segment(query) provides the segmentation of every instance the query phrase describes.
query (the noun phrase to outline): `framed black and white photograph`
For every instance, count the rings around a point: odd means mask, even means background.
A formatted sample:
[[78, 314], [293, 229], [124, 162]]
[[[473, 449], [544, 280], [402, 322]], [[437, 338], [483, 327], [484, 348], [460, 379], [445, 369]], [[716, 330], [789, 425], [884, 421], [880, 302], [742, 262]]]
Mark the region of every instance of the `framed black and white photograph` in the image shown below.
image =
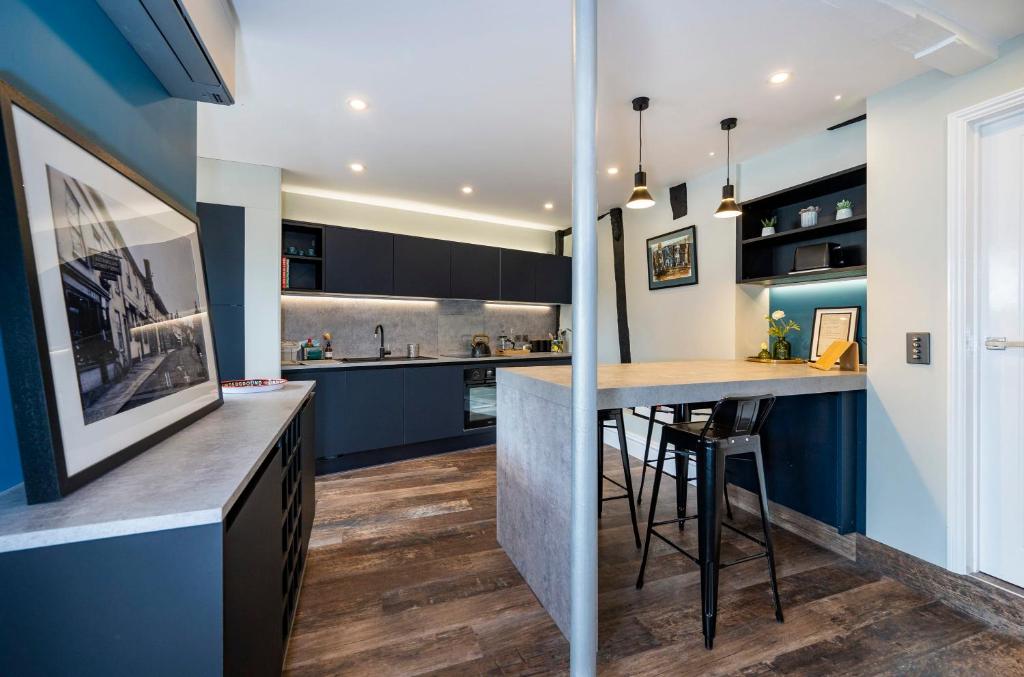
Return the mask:
[[816, 361], [836, 339], [853, 342], [857, 342], [860, 306], [849, 307], [820, 307], [815, 309], [810, 350], [809, 361]]
[[696, 226], [692, 225], [687, 227], [647, 239], [647, 255], [649, 290], [698, 284], [698, 273], [696, 231]]
[[122, 164], [5, 84], [2, 90], [4, 148], [13, 185], [1, 187], [14, 201], [3, 200], [4, 217], [20, 229], [21, 251], [5, 255], [5, 261], [24, 271], [24, 282], [4, 298], [27, 309], [4, 323], [5, 334], [19, 322], [35, 336], [36, 358], [12, 364], [12, 349], [7, 349], [7, 367], [21, 379], [40, 379], [46, 396], [45, 418], [49, 428], [48, 445], [39, 437], [40, 427], [27, 420], [18, 433], [29, 501], [50, 500], [70, 492], [219, 406], [222, 401], [213, 341], [199, 231], [196, 218]]

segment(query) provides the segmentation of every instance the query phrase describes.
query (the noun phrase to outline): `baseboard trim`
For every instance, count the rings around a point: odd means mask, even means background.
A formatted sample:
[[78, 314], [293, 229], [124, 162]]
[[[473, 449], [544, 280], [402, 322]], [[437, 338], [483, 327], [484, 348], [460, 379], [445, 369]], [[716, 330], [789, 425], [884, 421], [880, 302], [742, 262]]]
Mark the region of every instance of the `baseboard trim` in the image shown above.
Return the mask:
[[857, 563], [932, 596], [952, 607], [976, 617], [994, 627], [1017, 636], [1024, 637], [1024, 597], [975, 576], [957, 574], [886, 545], [862, 535], [857, 535]]
[[[786, 530], [852, 561], [857, 561], [857, 541], [854, 534], [841, 535], [836, 528], [783, 505], [769, 501], [769, 511], [772, 524]], [[756, 494], [736, 485], [730, 484], [728, 490], [732, 505], [759, 515], [759, 500]]]

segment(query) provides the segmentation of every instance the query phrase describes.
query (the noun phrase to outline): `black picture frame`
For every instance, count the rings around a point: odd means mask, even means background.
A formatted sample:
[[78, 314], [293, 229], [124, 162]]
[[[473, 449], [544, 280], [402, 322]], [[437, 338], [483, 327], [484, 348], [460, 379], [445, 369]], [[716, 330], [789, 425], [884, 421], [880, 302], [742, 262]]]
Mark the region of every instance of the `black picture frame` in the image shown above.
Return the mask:
[[[0, 266], [5, 272], [0, 278], [0, 294], [5, 306], [0, 313], [0, 329], [10, 385], [13, 413], [28, 504], [57, 500], [91, 482], [223, 405], [213, 333], [206, 265], [197, 217], [89, 136], [63, 120], [8, 83], [0, 80], [0, 197]], [[209, 348], [205, 357], [209, 380], [216, 384], [216, 398], [153, 432], [69, 475], [58, 413], [58, 401], [43, 318], [43, 305], [15, 123], [15, 109], [18, 108], [193, 224], [198, 251], [198, 265], [202, 275], [202, 285], [195, 291], [203, 293], [207, 326], [201, 326], [204, 338], [209, 327]]]
[[[808, 362], [814, 362], [825, 350], [817, 350], [819, 343], [819, 337], [822, 317], [827, 314], [849, 313], [852, 317], [849, 328], [847, 341], [858, 342], [860, 318], [862, 311], [862, 306], [857, 305], [853, 306], [838, 306], [816, 307], [813, 316], [811, 338], [808, 349]], [[863, 362], [863, 353], [860, 360]], [[828, 345], [823, 347], [827, 349]]]
[[[648, 287], [650, 291], [698, 284], [698, 254], [696, 225], [692, 225], [678, 229], [646, 239], [645, 254], [647, 259]], [[688, 240], [689, 247], [681, 253], [674, 254], [677, 258], [681, 255], [683, 259], [682, 263], [671, 267], [684, 267], [688, 264], [689, 274], [662, 280], [657, 279], [658, 264], [656, 247], [659, 245], [674, 244], [673, 240]]]

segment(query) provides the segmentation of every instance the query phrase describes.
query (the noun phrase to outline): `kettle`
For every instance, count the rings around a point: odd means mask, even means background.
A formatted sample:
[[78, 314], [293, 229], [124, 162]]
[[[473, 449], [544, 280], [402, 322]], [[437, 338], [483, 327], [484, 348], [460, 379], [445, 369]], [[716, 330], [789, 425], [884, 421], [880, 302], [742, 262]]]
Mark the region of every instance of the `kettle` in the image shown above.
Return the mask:
[[471, 340], [471, 351], [472, 357], [487, 357], [491, 356], [491, 351], [489, 345], [489, 336], [480, 334], [473, 336]]

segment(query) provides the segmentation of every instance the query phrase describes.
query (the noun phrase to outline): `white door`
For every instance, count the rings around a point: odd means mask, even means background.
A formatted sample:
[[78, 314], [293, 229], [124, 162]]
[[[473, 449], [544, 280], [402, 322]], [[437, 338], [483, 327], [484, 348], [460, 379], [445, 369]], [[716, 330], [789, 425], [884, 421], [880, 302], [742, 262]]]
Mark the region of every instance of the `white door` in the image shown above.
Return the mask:
[[983, 342], [980, 352], [980, 448], [978, 548], [979, 568], [982, 572], [1024, 588], [1024, 112], [986, 126], [981, 131], [979, 142], [978, 224], [980, 233], [978, 282], [979, 300], [979, 332]]

